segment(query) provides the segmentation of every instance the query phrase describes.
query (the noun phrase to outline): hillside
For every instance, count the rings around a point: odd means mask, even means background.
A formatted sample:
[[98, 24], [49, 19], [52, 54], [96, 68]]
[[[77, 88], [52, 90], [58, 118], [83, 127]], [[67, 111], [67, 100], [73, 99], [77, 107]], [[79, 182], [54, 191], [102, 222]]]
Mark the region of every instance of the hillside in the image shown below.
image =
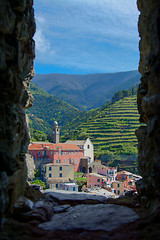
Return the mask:
[[84, 139], [88, 136], [93, 141], [96, 155], [110, 155], [117, 154], [115, 155], [128, 154], [137, 154], [137, 139], [135, 135], [135, 130], [139, 125], [139, 115], [137, 110], [136, 95], [132, 96], [126, 97], [118, 101], [113, 104], [106, 105], [102, 108], [95, 110], [92, 117], [90, 117], [76, 128], [71, 130], [70, 133], [63, 136], [63, 141], [71, 137], [73, 139], [79, 138]]
[[113, 97], [113, 95], [116, 91], [124, 89], [128, 89], [134, 86], [138, 83], [140, 78], [140, 74], [136, 71], [127, 71], [129, 72], [110, 73], [92, 74], [82, 75], [60, 74], [37, 74], [33, 79], [33, 83], [35, 83], [41, 88], [50, 94], [54, 96], [58, 97], [64, 101], [82, 110], [88, 110], [94, 108], [100, 107]]
[[54, 97], [38, 87], [35, 84], [31, 83], [31, 87], [30, 91], [31, 91], [34, 97], [34, 103], [32, 107], [26, 111], [27, 114], [29, 118], [31, 130], [31, 136], [33, 132], [33, 129], [39, 131], [41, 131], [47, 134], [47, 135], [51, 133], [51, 129], [52, 125], [55, 120], [58, 121], [59, 124], [62, 128], [67, 122], [69, 122], [79, 114], [79, 110], [59, 99], [55, 97]]

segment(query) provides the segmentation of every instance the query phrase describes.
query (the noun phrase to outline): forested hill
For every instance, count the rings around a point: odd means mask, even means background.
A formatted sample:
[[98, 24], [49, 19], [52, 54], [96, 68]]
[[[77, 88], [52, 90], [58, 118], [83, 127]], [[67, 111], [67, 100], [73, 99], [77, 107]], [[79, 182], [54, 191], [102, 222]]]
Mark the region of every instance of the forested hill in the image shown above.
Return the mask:
[[127, 90], [139, 83], [140, 75], [137, 71], [129, 71], [127, 72], [112, 73], [90, 74], [82, 75], [60, 74], [38, 74], [33, 78], [33, 82], [37, 84], [41, 88], [50, 94], [58, 97], [64, 101], [82, 110], [88, 110], [94, 108], [100, 107], [112, 98], [113, 94], [117, 91], [125, 89]]
[[30, 125], [30, 129], [32, 138], [37, 138], [34, 140], [47, 140], [47, 135], [51, 135], [51, 128], [53, 124], [54, 121], [58, 121], [59, 125], [62, 127], [68, 122], [69, 122], [79, 114], [79, 110], [58, 98], [54, 97], [38, 87], [35, 84], [31, 83], [31, 89], [30, 89], [34, 97], [34, 102], [33, 106], [26, 111], [27, 114], [29, 118]]

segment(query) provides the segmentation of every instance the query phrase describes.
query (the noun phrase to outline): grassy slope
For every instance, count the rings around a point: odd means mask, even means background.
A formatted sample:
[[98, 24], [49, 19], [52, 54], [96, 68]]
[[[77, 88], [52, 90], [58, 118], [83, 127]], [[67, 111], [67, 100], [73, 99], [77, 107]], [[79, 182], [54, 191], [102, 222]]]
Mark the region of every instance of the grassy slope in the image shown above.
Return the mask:
[[135, 135], [135, 130], [139, 125], [138, 118], [139, 120], [139, 115], [137, 110], [136, 95], [131, 97], [127, 97], [120, 100], [110, 105], [96, 110], [93, 117], [80, 124], [77, 128], [75, 128], [71, 135], [66, 137], [68, 138], [72, 135], [72, 139], [80, 138], [82, 139], [88, 137], [93, 141], [95, 149], [96, 154], [137, 154], [137, 139]]

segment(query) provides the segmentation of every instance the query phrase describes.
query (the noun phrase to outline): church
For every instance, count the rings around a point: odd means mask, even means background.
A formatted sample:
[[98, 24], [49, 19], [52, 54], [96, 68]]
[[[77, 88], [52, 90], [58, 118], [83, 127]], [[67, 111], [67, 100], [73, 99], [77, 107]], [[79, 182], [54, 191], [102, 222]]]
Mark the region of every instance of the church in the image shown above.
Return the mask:
[[65, 143], [59, 143], [60, 129], [56, 120], [53, 124], [52, 131], [52, 143], [46, 142], [31, 142], [29, 146], [29, 152], [33, 157], [35, 161], [35, 164], [38, 168], [40, 165], [52, 163], [53, 164], [60, 164], [64, 165], [66, 164], [70, 164], [74, 165], [74, 171], [77, 172], [81, 170], [81, 163], [85, 157], [86, 160], [87, 158], [88, 163], [92, 163], [94, 161], [93, 156], [93, 145], [90, 140], [89, 137], [87, 140], [81, 141], [78, 140], [74, 141], [68, 141]]

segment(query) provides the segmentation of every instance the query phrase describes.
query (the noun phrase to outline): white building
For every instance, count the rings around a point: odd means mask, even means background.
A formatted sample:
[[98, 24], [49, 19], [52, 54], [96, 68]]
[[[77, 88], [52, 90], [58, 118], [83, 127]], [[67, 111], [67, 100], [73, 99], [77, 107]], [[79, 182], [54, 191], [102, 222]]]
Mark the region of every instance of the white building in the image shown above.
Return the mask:
[[82, 149], [84, 149], [84, 157], [89, 157], [89, 163], [95, 162], [94, 161], [94, 147], [90, 139], [88, 138], [85, 140], [68, 140], [67, 139], [66, 144], [75, 144]]
[[75, 183], [61, 183], [60, 186], [61, 191], [62, 190], [69, 191], [73, 191], [78, 192], [78, 185]]

